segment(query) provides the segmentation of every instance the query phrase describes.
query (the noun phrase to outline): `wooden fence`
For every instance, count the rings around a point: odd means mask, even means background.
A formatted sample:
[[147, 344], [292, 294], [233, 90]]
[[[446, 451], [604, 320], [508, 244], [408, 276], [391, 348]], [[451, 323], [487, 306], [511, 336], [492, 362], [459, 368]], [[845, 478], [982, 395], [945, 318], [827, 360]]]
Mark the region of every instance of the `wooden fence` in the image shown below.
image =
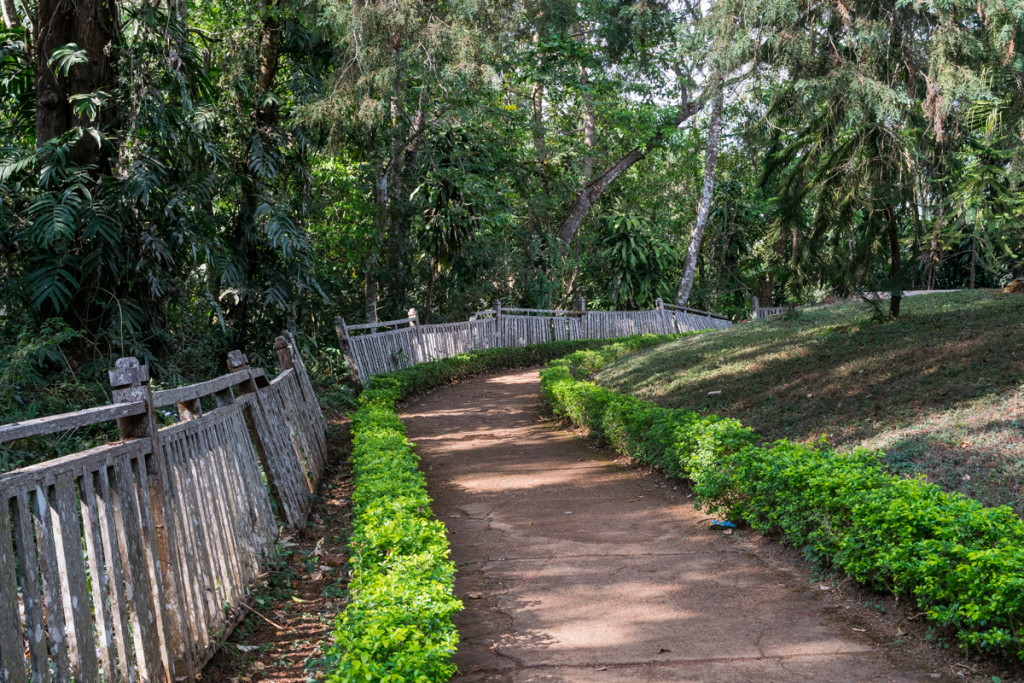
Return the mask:
[[415, 309], [410, 309], [408, 318], [348, 326], [342, 318], [336, 319], [336, 330], [351, 374], [361, 383], [376, 375], [475, 350], [532, 345], [557, 340], [607, 339], [646, 333], [667, 334], [728, 327], [732, 324], [727, 318], [702, 311], [665, 304], [659, 299], [653, 311], [587, 311], [583, 299], [574, 311], [502, 307], [498, 301], [493, 309], [474, 313], [467, 322], [421, 325]]
[[763, 319], [780, 315], [782, 315], [784, 311], [784, 307], [761, 307], [759, 301], [758, 297], [753, 297], [752, 319]]
[[[194, 677], [244, 613], [249, 586], [262, 571], [266, 551], [277, 535], [276, 504], [285, 525], [303, 526], [311, 495], [324, 471], [327, 456], [325, 422], [292, 338], [282, 335], [274, 344], [283, 372], [269, 382], [263, 370], [251, 368], [238, 350], [228, 355], [229, 374], [198, 384], [156, 392], [150, 390], [148, 369], [133, 358], [119, 359], [110, 374], [114, 402], [110, 405], [0, 426], [0, 443], [117, 420], [121, 439], [89, 450], [0, 475], [0, 682], [176, 681]], [[174, 406], [178, 421], [158, 429], [157, 409]]]

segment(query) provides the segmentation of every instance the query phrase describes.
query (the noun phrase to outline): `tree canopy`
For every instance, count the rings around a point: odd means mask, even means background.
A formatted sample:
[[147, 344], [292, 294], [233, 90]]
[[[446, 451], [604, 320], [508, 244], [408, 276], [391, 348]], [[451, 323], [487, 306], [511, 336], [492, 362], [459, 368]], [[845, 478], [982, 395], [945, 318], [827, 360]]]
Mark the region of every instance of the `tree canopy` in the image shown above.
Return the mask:
[[31, 401], [32, 387], [55, 372], [87, 376], [107, 367], [111, 355], [137, 355], [167, 379], [204, 371], [230, 347], [260, 357], [277, 331], [290, 327], [308, 348], [334, 346], [332, 319], [394, 318], [416, 305], [425, 321], [459, 320], [494, 301], [538, 307], [567, 307], [581, 295], [598, 308], [649, 307], [657, 297], [674, 300], [685, 272], [690, 304], [735, 316], [745, 316], [755, 295], [766, 306], [866, 291], [999, 286], [1022, 274], [1021, 183], [1024, 153], [1024, 55], [1017, 39], [1024, 8], [1012, 1], [719, 0], [707, 3], [638, 0], [414, 2], [410, 0], [262, 0], [256, 3], [125, 0], [2, 0], [4, 26], [0, 35], [0, 343], [10, 351], [0, 363], [6, 401]]

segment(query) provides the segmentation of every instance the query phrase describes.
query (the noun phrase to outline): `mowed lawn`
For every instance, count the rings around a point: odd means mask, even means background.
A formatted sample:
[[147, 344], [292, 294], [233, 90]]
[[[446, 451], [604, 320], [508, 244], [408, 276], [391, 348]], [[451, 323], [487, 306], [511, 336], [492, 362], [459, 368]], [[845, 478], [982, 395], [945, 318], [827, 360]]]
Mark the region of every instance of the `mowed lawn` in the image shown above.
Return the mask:
[[883, 461], [892, 472], [907, 476], [921, 475], [951, 491], [959, 491], [990, 505], [1007, 504], [1024, 513], [1024, 296], [987, 291], [921, 295], [903, 299], [903, 317], [895, 323], [875, 323], [865, 303], [844, 303], [802, 311], [795, 319], [758, 321], [678, 340], [622, 360], [596, 376], [599, 384], [667, 405], [738, 418], [769, 439], [786, 438], [807, 442], [823, 438], [843, 450], [861, 446], [886, 451]]

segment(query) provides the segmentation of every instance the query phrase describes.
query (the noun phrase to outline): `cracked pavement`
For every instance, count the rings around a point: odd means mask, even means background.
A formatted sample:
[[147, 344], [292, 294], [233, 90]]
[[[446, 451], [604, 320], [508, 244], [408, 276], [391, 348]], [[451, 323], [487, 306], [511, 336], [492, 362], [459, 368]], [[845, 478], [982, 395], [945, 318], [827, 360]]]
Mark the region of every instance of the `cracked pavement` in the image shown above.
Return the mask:
[[710, 529], [708, 516], [694, 509], [684, 488], [659, 475], [630, 470], [545, 420], [536, 369], [474, 379], [418, 398], [407, 404], [402, 417], [422, 459], [437, 517], [446, 524], [457, 568], [456, 591], [467, 607], [455, 620], [462, 640], [455, 658], [463, 681], [537, 682], [542, 681], [932, 681], [938, 678], [927, 665], [902, 656], [899, 660], [835, 617], [807, 579], [767, 563], [735, 537]]

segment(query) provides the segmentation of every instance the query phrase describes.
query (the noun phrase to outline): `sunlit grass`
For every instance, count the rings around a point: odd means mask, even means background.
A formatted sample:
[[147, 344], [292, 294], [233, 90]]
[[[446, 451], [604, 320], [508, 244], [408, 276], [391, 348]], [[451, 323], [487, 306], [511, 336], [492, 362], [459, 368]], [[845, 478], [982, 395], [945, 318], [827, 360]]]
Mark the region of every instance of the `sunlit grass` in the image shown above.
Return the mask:
[[1021, 514], [1024, 508], [1024, 296], [983, 292], [926, 295], [903, 299], [903, 319], [894, 323], [874, 323], [865, 303], [845, 303], [808, 310], [791, 320], [776, 319], [738, 325], [731, 329], [682, 339], [621, 360], [598, 375], [599, 383], [671, 406], [677, 406], [739, 418], [770, 439], [785, 437], [807, 442], [823, 437], [843, 448], [863, 445], [887, 450], [889, 469], [908, 476], [922, 474], [950, 490], [959, 490], [988, 504], [1011, 504]]

